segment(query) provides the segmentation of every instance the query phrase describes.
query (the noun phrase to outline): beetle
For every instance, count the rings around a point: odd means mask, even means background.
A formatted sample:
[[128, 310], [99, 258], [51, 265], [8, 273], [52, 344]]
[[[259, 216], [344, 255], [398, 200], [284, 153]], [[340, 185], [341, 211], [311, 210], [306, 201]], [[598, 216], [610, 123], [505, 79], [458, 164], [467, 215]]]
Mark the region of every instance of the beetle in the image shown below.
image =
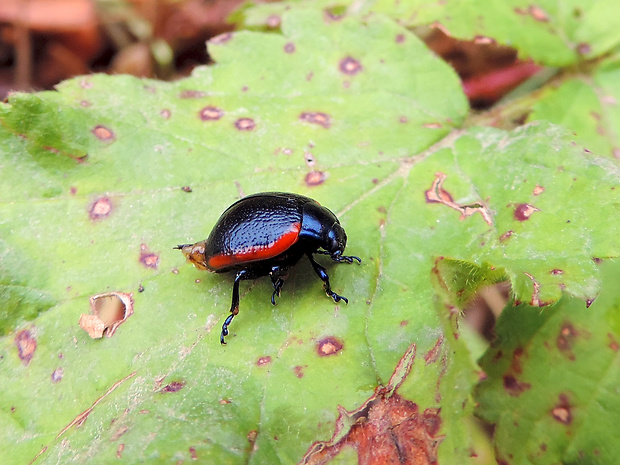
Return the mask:
[[235, 272], [230, 313], [223, 323], [220, 338], [221, 344], [226, 344], [224, 337], [229, 334], [228, 327], [239, 312], [239, 285], [241, 281], [270, 275], [274, 290], [270, 301], [275, 306], [275, 297], [280, 295], [289, 268], [295, 265], [303, 256], [307, 256], [315, 272], [323, 282], [325, 291], [336, 303], [340, 301], [348, 303], [348, 299], [332, 291], [327, 270], [315, 260], [314, 254], [329, 255], [333, 261], [340, 263], [361, 263], [360, 257], [344, 255], [347, 239], [346, 233], [335, 214], [311, 198], [296, 194], [281, 192], [265, 192], [247, 196], [234, 203], [221, 215], [207, 239], [193, 244], [184, 244], [176, 246], [196, 268], [217, 273]]

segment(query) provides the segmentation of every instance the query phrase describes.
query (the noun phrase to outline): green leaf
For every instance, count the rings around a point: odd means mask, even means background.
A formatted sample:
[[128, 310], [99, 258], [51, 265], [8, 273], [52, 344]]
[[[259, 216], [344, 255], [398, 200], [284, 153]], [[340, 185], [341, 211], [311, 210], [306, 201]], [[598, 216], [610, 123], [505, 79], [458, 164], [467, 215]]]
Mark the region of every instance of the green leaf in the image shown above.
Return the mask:
[[495, 443], [498, 461], [505, 460], [514, 463], [554, 464], [559, 463], [583, 463], [614, 464], [620, 452], [620, 444], [613, 438], [620, 409], [617, 392], [620, 382], [619, 355], [620, 327], [619, 312], [620, 302], [615, 286], [620, 278], [620, 268], [616, 262], [602, 264], [606, 286], [600, 296], [586, 311], [583, 302], [567, 296], [553, 307], [543, 312], [525, 305], [505, 308], [496, 326], [497, 338], [481, 363], [488, 377], [478, 388], [478, 413], [486, 420], [495, 424]]
[[596, 153], [620, 159], [620, 111], [617, 103], [620, 99], [620, 61], [609, 60], [596, 68], [593, 74], [583, 75], [566, 80], [557, 88], [547, 89], [541, 98], [534, 104], [532, 112], [528, 118], [530, 121], [542, 119], [563, 125], [576, 133], [576, 138], [580, 143]]
[[554, 1], [544, 0], [534, 3], [523, 0], [495, 0], [491, 1], [475, 0], [450, 0], [438, 3], [421, 0], [394, 2], [387, 0], [378, 0], [371, 5], [373, 11], [386, 13], [395, 18], [405, 18], [404, 23], [410, 25], [423, 25], [437, 22], [453, 37], [470, 40], [478, 36], [485, 36], [517, 49], [521, 57], [530, 58], [539, 63], [552, 66], [565, 66], [584, 59], [590, 59], [608, 52], [620, 43], [620, 19], [608, 15], [616, 6], [615, 0], [596, 0], [585, 5], [577, 0]]
[[426, 0], [367, 0], [362, 2], [349, 0], [320, 0], [290, 0], [273, 4], [247, 4], [230, 18], [241, 25], [252, 27], [264, 26], [273, 27], [278, 25], [280, 14], [291, 8], [323, 8], [327, 11], [342, 11], [346, 6], [349, 14], [378, 13], [384, 14], [409, 27], [422, 26], [440, 27], [449, 35], [458, 39], [467, 40], [486, 37], [518, 50], [521, 58], [530, 58], [540, 64], [552, 66], [567, 66], [583, 60], [592, 59], [608, 53], [620, 44], [620, 19], [615, 15], [610, 15], [617, 5], [615, 0], [595, 0], [585, 4], [578, 0], [566, 0], [562, 1], [542, 0], [534, 3], [524, 0], [448, 0], [440, 2], [430, 2]]
[[[486, 128], [460, 129], [468, 109], [456, 75], [412, 34], [384, 17], [334, 19], [308, 10], [284, 15], [281, 36], [242, 31], [211, 40], [208, 51], [218, 64], [196, 70], [191, 77], [172, 83], [118, 76], [87, 76], [62, 83], [56, 92], [14, 95], [0, 107], [0, 230], [3, 264], [0, 286], [3, 301], [19, 302], [12, 289], [26, 287], [24, 305], [14, 304], [0, 340], [0, 455], [18, 463], [97, 462], [191, 460], [221, 463], [290, 463], [300, 460], [313, 442], [327, 440], [334, 432], [339, 405], [351, 412], [372, 397], [378, 385], [387, 385], [404, 353], [415, 342], [418, 355], [399, 393], [422, 411], [440, 408], [441, 429], [429, 441], [443, 440], [438, 451], [439, 462], [461, 463], [469, 457], [466, 426], [474, 368], [465, 347], [456, 343], [441, 303], [452, 298], [448, 293], [434, 301], [432, 269], [439, 257], [449, 257], [483, 271], [473, 284], [457, 278], [469, 294], [478, 282], [507, 274], [519, 299], [543, 306], [560, 297], [561, 291], [592, 300], [601, 288], [593, 258], [618, 256], [618, 173], [615, 165], [584, 152], [563, 129], [540, 122], [509, 132]], [[233, 321], [227, 347], [219, 346], [219, 330], [229, 308], [232, 278], [194, 270], [172, 246], [205, 239], [221, 212], [241, 194], [270, 190], [295, 191], [315, 198], [338, 214], [349, 236], [347, 252], [362, 257], [363, 265], [334, 265], [328, 269], [334, 291], [349, 297], [349, 306], [333, 305], [307, 262], [293, 269], [276, 308], [269, 303], [272, 287], [267, 278], [242, 285], [241, 314]], [[109, 339], [93, 340], [77, 325], [81, 314], [88, 313], [90, 296], [111, 291], [133, 293], [134, 311]]]

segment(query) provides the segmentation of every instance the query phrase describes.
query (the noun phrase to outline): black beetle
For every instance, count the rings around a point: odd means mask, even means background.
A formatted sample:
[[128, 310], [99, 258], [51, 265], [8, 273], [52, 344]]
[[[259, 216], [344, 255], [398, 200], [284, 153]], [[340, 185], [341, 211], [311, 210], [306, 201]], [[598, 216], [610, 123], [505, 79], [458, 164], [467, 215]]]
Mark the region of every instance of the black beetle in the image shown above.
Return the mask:
[[236, 275], [233, 287], [231, 313], [223, 323], [220, 340], [225, 345], [224, 337], [228, 335], [228, 327], [239, 310], [239, 281], [270, 275], [274, 290], [270, 300], [275, 306], [275, 295], [279, 297], [288, 269], [297, 263], [304, 254], [308, 257], [316, 273], [323, 282], [326, 293], [336, 302], [349, 300], [332, 291], [326, 269], [314, 260], [313, 254], [329, 255], [333, 261], [351, 263], [355, 260], [361, 263], [361, 258], [343, 255], [347, 240], [347, 236], [338, 219], [331, 211], [310, 198], [292, 193], [266, 192], [247, 196], [231, 205], [220, 217], [207, 239], [193, 244], [186, 244], [175, 246], [199, 269], [220, 273], [235, 271]]

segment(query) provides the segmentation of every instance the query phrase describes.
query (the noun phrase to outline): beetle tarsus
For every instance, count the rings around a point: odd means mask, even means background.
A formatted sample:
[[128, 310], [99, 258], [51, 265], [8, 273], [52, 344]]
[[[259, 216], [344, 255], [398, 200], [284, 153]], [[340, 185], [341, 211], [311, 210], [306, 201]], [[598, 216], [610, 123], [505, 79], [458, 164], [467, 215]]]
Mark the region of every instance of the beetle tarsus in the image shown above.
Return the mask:
[[278, 284], [274, 284], [274, 290], [271, 297], [271, 301], [272, 305], [276, 306], [275, 296], [280, 297], [281, 293], [281, 289], [283, 282], [283, 280], [279, 280]]
[[356, 261], [360, 264], [361, 264], [361, 260], [359, 257], [355, 256], [332, 256], [333, 260], [340, 263], [344, 262], [348, 263], [352, 263]]
[[236, 314], [230, 314], [226, 319], [223, 325], [222, 324], [222, 329], [220, 337], [220, 341], [222, 345], [226, 345], [226, 343], [223, 336], [227, 336], [229, 334], [228, 327], [235, 315]]
[[348, 300], [346, 297], [339, 295], [336, 293], [330, 290], [328, 291], [326, 288], [326, 293], [333, 299], [335, 303], [337, 303], [341, 300], [348, 304]]
[[181, 250], [185, 247], [195, 245], [193, 244], [180, 244], [182, 245], [178, 245], [174, 247], [173, 248], [173, 249], [180, 250]]
[[330, 252], [323, 250], [318, 250], [313, 253], [315, 253], [325, 255], [329, 255], [332, 259], [332, 260], [337, 262], [340, 263], [344, 262], [348, 263], [352, 263], [356, 261], [360, 264], [361, 264], [361, 260], [359, 257], [355, 256], [344, 256], [330, 253]]
[[284, 278], [288, 275], [287, 271], [279, 266], [274, 266], [269, 274], [274, 288], [274, 292], [272, 293], [271, 300], [272, 305], [276, 306], [275, 297], [280, 297], [282, 287], [284, 283]]

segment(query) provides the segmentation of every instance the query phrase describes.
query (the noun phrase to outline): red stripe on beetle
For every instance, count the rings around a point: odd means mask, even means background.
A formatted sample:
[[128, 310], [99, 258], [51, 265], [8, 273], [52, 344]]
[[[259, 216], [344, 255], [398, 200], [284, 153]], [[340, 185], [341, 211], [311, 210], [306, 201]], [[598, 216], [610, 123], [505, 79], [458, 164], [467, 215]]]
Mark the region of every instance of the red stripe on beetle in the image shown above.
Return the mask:
[[269, 259], [274, 257], [284, 252], [297, 242], [301, 228], [301, 223], [293, 223], [288, 231], [274, 241], [268, 244], [249, 247], [248, 249], [238, 253], [232, 254], [222, 254], [211, 257], [208, 262], [208, 267], [213, 270], [218, 270], [239, 264]]

